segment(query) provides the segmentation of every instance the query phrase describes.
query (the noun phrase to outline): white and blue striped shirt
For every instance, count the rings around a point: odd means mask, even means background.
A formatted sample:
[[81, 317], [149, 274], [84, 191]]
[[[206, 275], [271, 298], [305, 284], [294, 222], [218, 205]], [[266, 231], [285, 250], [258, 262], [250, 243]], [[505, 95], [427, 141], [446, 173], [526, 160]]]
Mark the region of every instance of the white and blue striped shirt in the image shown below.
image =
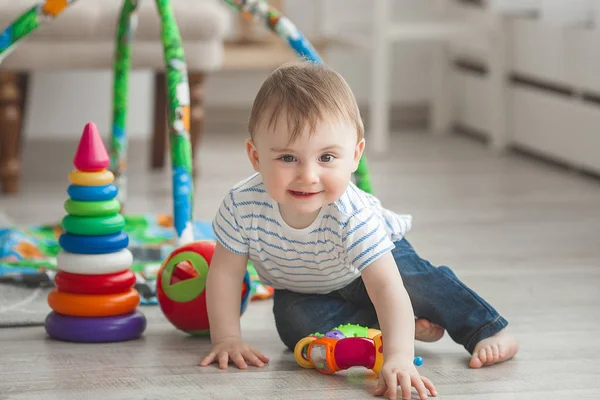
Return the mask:
[[213, 222], [213, 228], [216, 238], [224, 247], [237, 254], [248, 255], [263, 282], [275, 288], [307, 293], [327, 293], [344, 287], [357, 278], [363, 269], [384, 253], [394, 248], [393, 241], [399, 240], [410, 230], [412, 217], [408, 215], [399, 215], [383, 208], [379, 200], [350, 183], [346, 191], [339, 200], [323, 207], [312, 224], [304, 229], [294, 229], [287, 225], [280, 215], [278, 204], [267, 194], [261, 175], [255, 174], [235, 186], [224, 199]]

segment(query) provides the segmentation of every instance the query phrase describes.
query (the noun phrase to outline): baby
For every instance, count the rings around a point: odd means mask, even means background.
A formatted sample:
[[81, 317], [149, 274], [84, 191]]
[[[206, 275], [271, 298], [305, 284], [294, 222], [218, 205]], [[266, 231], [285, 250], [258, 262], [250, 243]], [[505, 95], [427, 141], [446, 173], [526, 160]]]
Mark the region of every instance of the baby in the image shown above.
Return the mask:
[[225, 369], [230, 360], [243, 370], [249, 363], [261, 368], [269, 359], [242, 339], [239, 316], [241, 282], [250, 257], [263, 282], [275, 288], [273, 311], [279, 336], [286, 346], [293, 349], [298, 340], [314, 332], [325, 332], [340, 324], [351, 323], [381, 329], [384, 340], [384, 361], [376, 393], [395, 399], [399, 385], [403, 398], [410, 398], [412, 387], [416, 389], [421, 399], [437, 395], [433, 382], [420, 375], [414, 364], [414, 340], [433, 341], [440, 339], [445, 331], [471, 354], [470, 367], [477, 368], [511, 359], [518, 350], [518, 342], [506, 329], [507, 321], [445, 266], [436, 267], [418, 256], [405, 237], [411, 226], [411, 217], [394, 213], [384, 208], [377, 198], [358, 189], [351, 179], [365, 148], [364, 129], [354, 95], [344, 79], [329, 67], [308, 62], [298, 62], [279, 67], [264, 82], [254, 102], [249, 123], [250, 138], [246, 142], [247, 155], [256, 173], [233, 187], [223, 201], [213, 223], [217, 244], [207, 279], [207, 303], [213, 349], [199, 364], [205, 366], [215, 362]]

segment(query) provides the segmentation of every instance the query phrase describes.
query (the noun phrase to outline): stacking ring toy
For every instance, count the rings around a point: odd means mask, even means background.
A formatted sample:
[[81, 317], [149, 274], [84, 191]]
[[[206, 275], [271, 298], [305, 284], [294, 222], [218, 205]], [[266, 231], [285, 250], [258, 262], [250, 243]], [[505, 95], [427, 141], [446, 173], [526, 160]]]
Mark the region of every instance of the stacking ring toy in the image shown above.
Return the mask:
[[102, 186], [86, 186], [70, 185], [67, 190], [68, 195], [72, 200], [79, 201], [104, 201], [113, 199], [117, 196], [118, 192], [117, 187], [113, 184]]
[[88, 236], [99, 236], [113, 234], [123, 230], [125, 226], [125, 220], [122, 214], [116, 214], [116, 215], [100, 217], [82, 217], [70, 215], [67, 215], [63, 218], [62, 223], [64, 230], [69, 233], [74, 234]]
[[67, 213], [71, 215], [89, 217], [94, 216], [98, 217], [103, 216], [111, 216], [116, 214], [119, 212], [121, 205], [119, 201], [115, 199], [103, 201], [79, 201], [68, 199], [64, 204], [64, 208]]
[[58, 269], [73, 274], [96, 275], [114, 274], [129, 269], [133, 263], [133, 254], [126, 248], [115, 252], [98, 254], [81, 254], [64, 251], [60, 251], [57, 256], [57, 263]]
[[49, 313], [45, 321], [45, 328], [48, 335], [54, 339], [73, 342], [90, 343], [99, 343], [123, 341], [137, 338], [141, 336], [145, 329], [147, 324], [145, 316], [139, 310], [129, 314], [110, 317], [91, 318], [62, 315], [55, 312]]
[[84, 317], [99, 317], [120, 315], [133, 312], [139, 304], [140, 300], [140, 295], [136, 289], [132, 288], [124, 292], [112, 294], [94, 295], [77, 294], [62, 292], [55, 289], [48, 295], [48, 303], [51, 309], [60, 314]]
[[75, 170], [69, 173], [68, 178], [71, 183], [75, 185], [86, 186], [102, 186], [110, 184], [114, 181], [114, 176], [112, 172], [108, 170], [104, 170], [96, 172], [86, 172]]
[[101, 236], [87, 236], [75, 235], [67, 233], [63, 233], [59, 238], [59, 244], [62, 249], [67, 252], [81, 254], [102, 254], [116, 252], [127, 247], [129, 243], [129, 236], [124, 232], [122, 231], [116, 234]]
[[111, 294], [124, 292], [133, 287], [136, 282], [136, 277], [134, 272], [128, 269], [120, 272], [109, 274], [98, 275], [76, 274], [67, 272], [63, 270], [58, 271], [54, 279], [54, 283], [58, 291], [76, 294]]

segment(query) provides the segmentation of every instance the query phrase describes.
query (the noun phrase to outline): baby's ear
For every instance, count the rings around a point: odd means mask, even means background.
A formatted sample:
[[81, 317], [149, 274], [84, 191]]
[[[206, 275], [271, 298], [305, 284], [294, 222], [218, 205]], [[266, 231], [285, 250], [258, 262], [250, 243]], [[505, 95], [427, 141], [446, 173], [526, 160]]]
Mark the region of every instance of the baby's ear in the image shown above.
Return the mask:
[[359, 163], [360, 160], [364, 151], [365, 145], [365, 139], [363, 138], [357, 143], [354, 154], [354, 162], [353, 173], [357, 170]]
[[256, 172], [259, 172], [259, 162], [258, 153], [254, 144], [251, 138], [250, 138], [246, 140], [246, 151], [249, 159], [253, 167]]

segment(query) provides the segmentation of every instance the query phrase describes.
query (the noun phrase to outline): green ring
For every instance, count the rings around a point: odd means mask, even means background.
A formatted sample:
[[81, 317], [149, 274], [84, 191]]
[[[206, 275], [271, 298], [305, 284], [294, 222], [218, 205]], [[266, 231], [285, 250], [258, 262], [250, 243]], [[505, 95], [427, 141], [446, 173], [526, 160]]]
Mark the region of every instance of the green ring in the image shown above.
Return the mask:
[[[208, 270], [208, 263], [202, 255], [192, 250], [188, 250], [177, 254], [168, 261], [162, 273], [162, 288], [167, 297], [176, 302], [187, 302], [193, 300], [197, 297], [204, 291], [205, 287]], [[189, 261], [198, 273], [198, 277], [185, 280], [172, 285], [170, 283], [171, 276], [177, 264], [183, 261]]]
[[120, 203], [117, 199], [113, 199], [104, 201], [79, 201], [68, 199], [64, 204], [64, 209], [68, 214], [76, 216], [96, 217], [105, 216], [111, 216], [117, 214], [120, 209]]
[[72, 234], [88, 236], [100, 236], [113, 234], [122, 231], [125, 226], [125, 218], [120, 214], [104, 217], [84, 217], [68, 215], [64, 217], [62, 221], [63, 229], [67, 232]]

